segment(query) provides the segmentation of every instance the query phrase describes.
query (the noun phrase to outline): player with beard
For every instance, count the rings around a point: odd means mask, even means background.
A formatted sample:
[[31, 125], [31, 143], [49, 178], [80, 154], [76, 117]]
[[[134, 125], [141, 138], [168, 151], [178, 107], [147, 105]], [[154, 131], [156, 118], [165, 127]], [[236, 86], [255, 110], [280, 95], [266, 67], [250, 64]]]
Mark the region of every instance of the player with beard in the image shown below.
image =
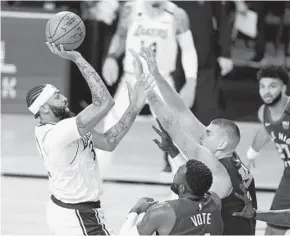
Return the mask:
[[[218, 194], [208, 192], [212, 184], [213, 178], [211, 171], [206, 165], [199, 161], [195, 160], [190, 160], [180, 167], [174, 177], [174, 179], [170, 189], [178, 195], [178, 199], [155, 204], [153, 199], [141, 199], [131, 210], [127, 218], [120, 231], [119, 235], [124, 236], [152, 235], [154, 232], [158, 235], [205, 235], [209, 234], [216, 235], [222, 235], [223, 225], [221, 214], [221, 201], [217, 195]], [[140, 222], [136, 224], [139, 214], [144, 212], [146, 212], [144, 216]]]
[[[258, 116], [263, 125], [258, 131], [253, 141], [252, 145], [249, 149], [247, 155], [250, 165], [254, 165], [254, 160], [259, 154], [262, 148], [272, 139], [283, 162], [285, 167], [283, 175], [273, 200], [271, 210], [275, 210], [290, 209], [290, 138], [290, 107], [289, 98], [286, 94], [287, 85], [289, 80], [289, 76], [287, 70], [279, 66], [268, 66], [263, 68], [258, 72], [259, 88], [260, 97], [261, 97], [264, 103], [260, 108], [258, 112]], [[270, 224], [269, 223], [266, 229], [266, 234], [285, 234], [289, 228], [285, 227], [280, 227]]]
[[47, 221], [53, 232], [57, 235], [108, 235], [109, 231], [105, 225], [100, 203], [100, 197], [102, 193], [102, 185], [101, 181], [98, 161], [95, 153], [95, 147], [107, 151], [113, 151], [118, 144], [129, 130], [138, 114], [144, 105], [146, 96], [145, 93], [146, 88], [149, 88], [150, 82], [146, 76], [140, 77], [132, 89], [128, 84], [128, 90], [130, 103], [127, 109], [119, 121], [104, 133], [100, 133], [95, 130], [95, 127], [114, 105], [114, 102], [102, 80], [90, 64], [77, 51], [65, 51], [61, 45], [61, 51], [53, 44], [46, 43], [53, 53], [63, 58], [73, 61], [78, 67], [86, 81], [91, 91], [92, 97], [92, 104], [87, 107], [73, 118], [69, 111], [67, 99], [57, 88], [49, 84], [35, 86], [35, 87], [28, 91], [26, 98], [28, 108], [40, 122], [35, 128], [35, 138], [39, 152], [42, 157], [44, 165], [48, 172], [50, 188], [52, 195], [47, 207]]

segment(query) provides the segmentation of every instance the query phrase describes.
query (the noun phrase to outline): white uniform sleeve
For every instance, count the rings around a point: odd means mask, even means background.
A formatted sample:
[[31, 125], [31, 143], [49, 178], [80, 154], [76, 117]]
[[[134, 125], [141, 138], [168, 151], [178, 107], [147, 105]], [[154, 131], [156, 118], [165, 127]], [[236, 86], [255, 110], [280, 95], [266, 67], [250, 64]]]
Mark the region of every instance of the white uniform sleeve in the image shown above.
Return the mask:
[[133, 212], [129, 214], [126, 220], [122, 226], [120, 232], [119, 231], [119, 236], [134, 236], [139, 235], [138, 231], [137, 230], [136, 225], [138, 217], [138, 214]]
[[56, 145], [59, 146], [66, 146], [75, 141], [81, 138], [76, 123], [76, 117], [71, 118], [65, 119], [57, 123], [54, 128], [49, 131], [46, 136], [46, 142], [47, 142], [52, 146]]

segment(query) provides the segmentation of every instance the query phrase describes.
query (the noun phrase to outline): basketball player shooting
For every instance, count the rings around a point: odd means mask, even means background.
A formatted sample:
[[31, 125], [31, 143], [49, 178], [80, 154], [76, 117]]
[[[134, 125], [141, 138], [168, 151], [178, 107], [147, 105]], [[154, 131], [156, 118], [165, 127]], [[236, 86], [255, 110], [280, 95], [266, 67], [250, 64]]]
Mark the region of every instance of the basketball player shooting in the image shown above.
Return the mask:
[[[125, 51], [123, 63], [124, 74], [122, 76], [115, 95], [115, 105], [105, 119], [104, 127], [106, 129], [111, 126], [122, 113], [128, 103], [128, 98], [124, 96], [125, 84], [126, 80], [133, 86], [136, 81], [132, 64], [133, 59], [129, 51], [130, 48], [140, 53], [141, 47], [149, 47], [153, 50], [162, 75], [173, 88], [174, 86], [174, 80], [171, 75], [176, 69], [176, 60], [179, 46], [181, 50], [181, 57], [184, 73], [185, 71], [186, 82], [180, 92], [181, 97], [190, 108], [194, 101], [196, 84], [198, 63], [197, 56], [192, 35], [190, 28], [188, 16], [186, 12], [170, 1], [152, 1], [138, 0], [136, 1], [129, 1], [124, 4], [120, 14], [117, 30], [111, 41], [107, 57], [104, 63], [102, 73], [108, 85], [114, 84], [118, 78], [119, 70], [117, 61]], [[109, 163], [111, 158], [111, 153], [103, 153], [103, 159]], [[166, 173], [170, 172], [171, 166], [168, 163], [164, 170]], [[167, 163], [166, 155], [165, 159]]]
[[[210, 189], [213, 179], [212, 174], [209, 168], [201, 162], [196, 160], [190, 160], [180, 167], [175, 175], [171, 188], [178, 195], [178, 199], [159, 203], [155, 202], [154, 199], [146, 198], [142, 198], [131, 210], [127, 218], [120, 231], [119, 235], [124, 236], [152, 235], [154, 232], [157, 235], [205, 235], [209, 234], [216, 235], [222, 235], [223, 225], [221, 214], [221, 201], [215, 193], [209, 193], [208, 190]], [[140, 222], [136, 224], [139, 215], [146, 212], [144, 216]]]
[[102, 193], [102, 185], [99, 167], [95, 152], [95, 147], [107, 151], [113, 151], [131, 127], [138, 114], [144, 105], [146, 96], [145, 93], [146, 89], [150, 87], [150, 82], [149, 77], [144, 76], [139, 78], [133, 89], [129, 84], [128, 89], [130, 103], [127, 109], [119, 121], [104, 133], [100, 133], [95, 130], [96, 125], [104, 118], [110, 109], [114, 106], [114, 102], [102, 80], [90, 64], [76, 51], [65, 51], [61, 44], [59, 50], [54, 44], [47, 43], [51, 52], [65, 59], [70, 60], [76, 64], [86, 81], [90, 89], [92, 96], [92, 103], [82, 111], [75, 117], [71, 115], [68, 106], [67, 98], [55, 87], [49, 84], [36, 86], [28, 91], [26, 98], [28, 108], [40, 122], [35, 128], [35, 138], [39, 152], [42, 156], [44, 165], [48, 172], [50, 188], [52, 194], [47, 209], [47, 220], [52, 232], [58, 235], [108, 235], [109, 231], [105, 225], [100, 203], [100, 197]]
[[[251, 146], [248, 151], [247, 155], [250, 166], [255, 164], [256, 157], [259, 156], [261, 149], [272, 139], [285, 167], [280, 183], [276, 192], [271, 206], [271, 210], [277, 210], [290, 209], [290, 138], [290, 105], [289, 98], [286, 94], [287, 85], [289, 81], [289, 76], [287, 71], [285, 68], [278, 66], [267, 66], [259, 71], [257, 76], [259, 81], [259, 94], [264, 104], [260, 108], [258, 112], [258, 116], [263, 125], [257, 132]], [[266, 234], [274, 235], [278, 234], [281, 235], [286, 233], [290, 228], [288, 227], [281, 227], [268, 223], [266, 230]]]
[[[172, 159], [183, 164], [187, 159], [191, 159], [195, 158], [201, 161], [210, 168], [214, 176], [211, 191], [216, 192], [222, 200], [222, 214], [225, 226], [223, 234], [239, 235], [241, 234], [250, 235], [255, 233], [253, 220], [240, 219], [232, 216], [233, 212], [241, 211], [244, 206], [244, 202], [240, 199], [236, 197], [234, 193], [241, 193], [240, 184], [244, 184], [247, 189], [251, 189], [250, 193], [255, 206], [256, 197], [253, 179], [247, 168], [241, 162], [235, 150], [240, 140], [240, 133], [239, 129], [235, 123], [226, 119], [216, 119], [207, 127], [200, 123], [182, 100], [178, 94], [164, 79], [160, 73], [153, 53], [147, 48], [142, 48], [141, 56], [146, 60], [149, 70], [161, 92], [164, 102], [158, 94], [152, 89], [146, 94], [151, 108], [160, 121], [161, 124], [168, 133], [178, 148], [187, 158], [180, 154]], [[142, 74], [143, 68], [140, 58], [136, 52], [131, 52], [136, 62], [135, 75]]]

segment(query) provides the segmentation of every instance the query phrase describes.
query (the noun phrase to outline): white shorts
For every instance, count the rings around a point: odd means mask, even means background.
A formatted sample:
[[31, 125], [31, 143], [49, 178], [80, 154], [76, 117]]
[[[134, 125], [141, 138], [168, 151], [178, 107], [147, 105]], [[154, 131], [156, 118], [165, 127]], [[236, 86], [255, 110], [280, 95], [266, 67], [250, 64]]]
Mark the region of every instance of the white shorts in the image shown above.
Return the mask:
[[74, 209], [69, 209], [61, 207], [57, 205], [50, 200], [47, 205], [46, 214], [47, 223], [54, 235], [69, 235], [73, 236], [80, 235], [110, 235], [114, 232], [107, 228], [104, 217], [103, 212], [101, 208], [88, 209], [84, 210]]
[[[126, 83], [127, 81], [133, 88], [137, 80], [136, 79], [134, 75], [135, 74], [125, 73], [124, 74], [120, 80], [119, 84], [114, 97], [115, 104], [112, 108], [108, 113], [104, 120], [104, 129], [105, 131], [118, 122], [126, 110], [129, 105], [129, 100], [128, 91]], [[168, 76], [164, 76], [165, 80], [173, 87], [174, 87], [174, 82], [173, 78], [169, 75]], [[154, 89], [162, 98], [160, 91], [156, 85]]]

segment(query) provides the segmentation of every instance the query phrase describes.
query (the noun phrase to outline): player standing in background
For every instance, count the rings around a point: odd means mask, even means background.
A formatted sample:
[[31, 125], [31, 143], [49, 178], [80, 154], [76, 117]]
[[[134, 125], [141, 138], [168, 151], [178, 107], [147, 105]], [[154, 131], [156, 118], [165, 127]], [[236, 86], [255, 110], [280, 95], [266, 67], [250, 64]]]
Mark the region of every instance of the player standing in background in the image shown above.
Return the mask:
[[40, 122], [35, 128], [35, 137], [38, 149], [43, 159], [44, 165], [48, 172], [50, 188], [52, 195], [47, 207], [47, 218], [48, 224], [53, 232], [58, 235], [108, 235], [109, 232], [104, 222], [103, 214], [101, 209], [100, 198], [102, 191], [102, 185], [99, 167], [95, 152], [95, 147], [107, 151], [113, 151], [118, 144], [129, 130], [138, 114], [144, 105], [145, 101], [145, 90], [150, 84], [146, 77], [141, 77], [132, 89], [128, 84], [129, 99], [130, 103], [127, 109], [119, 121], [104, 133], [97, 132], [94, 128], [115, 104], [102, 80], [89, 63], [77, 51], [65, 51], [61, 45], [61, 51], [53, 44], [46, 43], [53, 53], [63, 58], [70, 60], [76, 64], [84, 77], [91, 91], [92, 97], [92, 104], [87, 107], [75, 117], [70, 117], [70, 112], [68, 107], [67, 98], [56, 88], [50, 84], [36, 86], [28, 91], [26, 98], [28, 108]]
[[[289, 80], [289, 76], [287, 70], [279, 66], [268, 66], [263, 68], [258, 72], [259, 88], [259, 92], [264, 104], [260, 108], [258, 112], [258, 116], [263, 125], [258, 131], [247, 154], [250, 165], [254, 164], [254, 160], [259, 154], [262, 148], [272, 139], [283, 162], [285, 167], [283, 175], [273, 200], [271, 210], [275, 210], [290, 209], [290, 105], [289, 98], [286, 94], [287, 86]], [[289, 227], [281, 227], [270, 224], [269, 223], [266, 229], [266, 234], [274, 235], [278, 234], [280, 235], [285, 234]]]
[[[155, 90], [150, 90], [147, 94], [147, 98], [150, 106], [164, 128], [168, 133], [181, 152], [185, 155], [185, 158], [180, 154], [173, 159], [180, 159], [179, 163], [183, 163], [188, 159], [197, 158], [210, 168], [214, 176], [211, 191], [215, 192], [222, 200], [222, 215], [224, 222], [224, 229], [223, 234], [228, 235], [250, 235], [255, 234], [255, 221], [251, 220], [239, 219], [232, 216], [232, 213], [243, 210], [244, 202], [234, 195], [241, 192], [240, 185], [244, 185], [249, 192], [256, 208], [256, 198], [255, 185], [252, 176], [249, 171], [242, 163], [235, 150], [240, 140], [240, 132], [238, 126], [232, 121], [225, 119], [214, 119], [207, 128], [195, 117], [177, 93], [163, 78], [158, 69], [157, 63], [152, 52], [147, 48], [142, 48], [141, 56], [146, 60], [149, 70], [161, 92], [165, 103], [156, 92]], [[140, 59], [137, 53], [133, 52], [132, 54], [135, 60], [135, 75], [138, 76], [143, 73], [143, 67]]]
[[[206, 165], [199, 161], [195, 160], [189, 160], [186, 164], [182, 165], [175, 174], [171, 189], [178, 195], [178, 199], [165, 202], [154, 205], [153, 199], [141, 199], [131, 210], [127, 218], [120, 231], [119, 235], [124, 236], [152, 235], [154, 232], [158, 235], [222, 235], [223, 223], [221, 217], [221, 201], [215, 193], [209, 193], [208, 190], [210, 189], [213, 179], [212, 173]], [[139, 214], [144, 212], [146, 212], [142, 220], [136, 224]]]
[[[158, 65], [163, 76], [167, 80], [171, 86], [174, 86], [174, 80], [172, 74], [176, 68], [176, 61], [179, 45], [181, 49], [182, 56], [181, 60], [186, 77], [186, 83], [179, 93], [190, 108], [194, 102], [197, 73], [197, 55], [189, 25], [188, 17], [185, 11], [169, 1], [151, 1], [137, 0], [126, 2], [121, 10], [117, 30], [112, 39], [108, 54], [103, 67], [103, 76], [109, 86], [117, 81], [119, 70], [117, 60], [124, 52], [125, 56], [123, 63], [123, 67], [124, 73], [118, 86], [115, 96], [115, 105], [106, 118], [104, 124], [104, 128], [107, 128], [118, 119], [128, 104], [128, 99], [125, 95], [125, 81], [129, 82], [133, 86], [136, 81], [132, 64], [133, 59], [129, 51], [130, 48], [140, 53], [141, 47], [149, 47], [154, 51]], [[112, 154], [108, 153], [103, 153], [102, 161], [110, 163]], [[171, 167], [168, 162], [166, 153], [165, 158], [167, 164], [164, 170], [166, 172], [171, 172]]]

